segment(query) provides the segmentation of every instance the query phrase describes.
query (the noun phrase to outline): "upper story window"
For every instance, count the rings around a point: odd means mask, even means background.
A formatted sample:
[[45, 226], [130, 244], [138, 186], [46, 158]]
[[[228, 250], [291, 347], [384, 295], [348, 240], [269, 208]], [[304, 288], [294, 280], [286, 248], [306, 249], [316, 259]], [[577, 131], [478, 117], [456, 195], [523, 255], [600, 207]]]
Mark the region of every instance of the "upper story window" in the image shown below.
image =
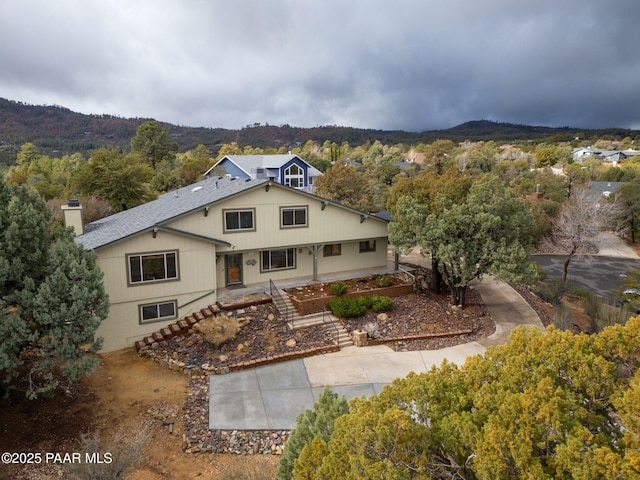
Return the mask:
[[178, 279], [178, 251], [172, 251], [170, 252], [164, 252], [132, 255], [128, 255], [129, 283], [134, 284], [172, 280]]
[[285, 228], [304, 227], [308, 225], [307, 218], [307, 206], [301, 207], [281, 207], [280, 211], [281, 221], [281, 228]]
[[284, 185], [289, 186], [296, 188], [300, 188], [304, 187], [304, 169], [296, 164], [292, 164], [284, 170]]
[[239, 210], [223, 210], [224, 222], [224, 231], [226, 232], [255, 230], [255, 209], [243, 209]]

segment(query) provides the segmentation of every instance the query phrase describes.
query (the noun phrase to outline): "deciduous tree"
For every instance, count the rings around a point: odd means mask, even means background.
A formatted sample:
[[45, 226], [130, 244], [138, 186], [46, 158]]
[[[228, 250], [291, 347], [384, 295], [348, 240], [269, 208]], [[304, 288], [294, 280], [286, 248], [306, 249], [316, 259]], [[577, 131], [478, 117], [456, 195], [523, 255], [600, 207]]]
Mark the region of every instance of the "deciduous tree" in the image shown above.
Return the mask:
[[623, 211], [618, 203], [603, 196], [594, 193], [585, 187], [575, 189], [571, 198], [563, 204], [557, 217], [553, 219], [551, 231], [546, 240], [547, 244], [552, 251], [561, 252], [567, 256], [563, 264], [562, 280], [566, 282], [567, 278], [569, 265], [573, 258], [595, 252], [598, 241], [608, 231], [616, 234], [621, 232], [623, 228], [621, 220], [623, 216]]
[[315, 184], [316, 188], [315, 193], [319, 196], [324, 197], [358, 210], [366, 212], [372, 212], [375, 208], [373, 194], [369, 185], [365, 177], [352, 166], [338, 161], [321, 176], [317, 179]]
[[141, 204], [152, 199], [148, 183], [152, 177], [153, 173], [150, 167], [141, 163], [135, 154], [124, 154], [115, 149], [108, 149], [104, 148], [92, 152], [90, 160], [84, 165], [75, 179], [76, 188], [81, 193], [88, 196], [95, 195], [107, 201], [115, 211], [121, 211]]

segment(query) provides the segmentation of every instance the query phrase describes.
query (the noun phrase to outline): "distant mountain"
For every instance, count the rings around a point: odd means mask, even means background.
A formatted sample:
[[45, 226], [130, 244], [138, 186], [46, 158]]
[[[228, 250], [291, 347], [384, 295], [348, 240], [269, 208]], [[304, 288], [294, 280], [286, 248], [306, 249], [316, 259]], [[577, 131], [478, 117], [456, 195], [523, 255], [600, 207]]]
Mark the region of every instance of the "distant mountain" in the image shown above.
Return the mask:
[[[201, 143], [214, 153], [223, 144], [235, 141], [242, 146], [265, 147], [291, 147], [306, 143], [309, 139], [322, 143], [327, 140], [338, 143], [348, 142], [352, 145], [358, 145], [377, 140], [387, 144], [403, 143], [407, 144], [428, 143], [440, 138], [456, 141], [472, 140], [470, 141], [488, 140], [503, 141], [551, 139], [555, 141], [568, 141], [576, 137], [585, 138], [606, 135], [625, 137], [639, 135], [639, 131], [619, 129], [595, 130], [580, 130], [567, 127], [561, 128], [537, 127], [481, 120], [468, 122], [449, 129], [417, 132], [379, 130], [332, 126], [305, 128], [292, 127], [288, 125], [274, 126], [257, 124], [237, 130], [219, 128], [187, 127], [160, 122], [178, 144], [181, 152], [192, 149]], [[57, 156], [78, 152], [85, 152], [105, 146], [115, 146], [126, 149], [140, 124], [151, 119], [143, 118], [124, 118], [108, 115], [84, 115], [60, 106], [37, 106], [0, 98], [0, 163], [9, 164], [13, 162], [22, 145], [28, 142], [34, 143], [42, 153]]]

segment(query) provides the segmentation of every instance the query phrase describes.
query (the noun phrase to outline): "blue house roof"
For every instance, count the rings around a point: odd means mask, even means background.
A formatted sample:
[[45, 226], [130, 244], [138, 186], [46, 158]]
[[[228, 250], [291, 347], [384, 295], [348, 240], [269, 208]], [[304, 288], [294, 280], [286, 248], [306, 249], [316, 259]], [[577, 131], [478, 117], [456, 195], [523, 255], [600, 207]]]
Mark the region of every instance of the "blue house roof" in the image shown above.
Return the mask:
[[207, 177], [212, 170], [226, 160], [231, 161], [248, 176], [255, 176], [255, 170], [259, 168], [272, 169], [279, 169], [294, 159], [298, 159], [308, 165], [308, 176], [315, 177], [322, 175], [322, 173], [303, 159], [297, 155], [291, 154], [281, 154], [279, 155], [226, 155], [203, 174]]

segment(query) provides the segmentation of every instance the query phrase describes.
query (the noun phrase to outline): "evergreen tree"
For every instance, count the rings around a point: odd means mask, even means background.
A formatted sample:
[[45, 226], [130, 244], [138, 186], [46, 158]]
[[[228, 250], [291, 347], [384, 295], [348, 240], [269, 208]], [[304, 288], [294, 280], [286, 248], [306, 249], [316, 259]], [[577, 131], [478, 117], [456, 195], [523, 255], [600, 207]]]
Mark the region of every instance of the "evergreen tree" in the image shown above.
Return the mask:
[[172, 141], [170, 136], [160, 125], [157, 121], [146, 121], [137, 128], [135, 136], [131, 138], [130, 144], [132, 152], [137, 154], [141, 157], [142, 161], [155, 170], [162, 165], [172, 167], [178, 150], [178, 144]]
[[452, 304], [464, 306], [467, 283], [486, 274], [492, 274], [504, 281], [525, 281], [535, 279], [535, 268], [529, 259], [534, 229], [532, 217], [525, 205], [515, 198], [512, 191], [504, 186], [497, 177], [487, 176], [473, 183], [464, 203], [456, 204], [442, 195], [437, 196], [436, 204], [433, 210], [410, 197], [400, 197], [396, 207], [396, 221], [390, 225], [390, 242], [405, 251], [417, 244], [423, 253], [431, 255], [450, 290]]
[[291, 480], [295, 462], [303, 448], [317, 438], [320, 442], [327, 442], [333, 433], [335, 419], [349, 412], [348, 404], [344, 396], [340, 397], [326, 387], [311, 410], [307, 410], [299, 415], [296, 420], [296, 426], [286, 443], [284, 452], [275, 475], [277, 480]]
[[350, 413], [336, 420], [334, 432], [328, 442], [314, 441], [303, 449], [299, 458], [308, 464], [294, 470], [294, 479], [358, 479], [362, 478], [407, 479], [421, 478], [438, 479], [591, 479], [600, 478], [621, 479], [640, 478], [640, 426], [637, 403], [640, 399], [640, 376], [637, 352], [640, 348], [640, 316], [623, 325], [608, 327], [597, 335], [574, 334], [549, 327], [545, 334], [535, 328], [514, 330], [508, 344], [488, 349], [484, 356], [472, 357], [461, 367], [446, 363], [428, 372], [397, 380], [378, 395], [365, 400], [352, 400]]
[[83, 375], [91, 373], [99, 361], [90, 355], [101, 349], [101, 339], [93, 339], [100, 322], [108, 315], [109, 302], [102, 283], [102, 273], [95, 263], [95, 254], [86, 251], [75, 243], [71, 232], [65, 229], [50, 233], [48, 227], [49, 214], [45, 204], [35, 191], [17, 186], [9, 186], [0, 181], [0, 286], [0, 377], [5, 388], [16, 388], [15, 380], [23, 382], [28, 397], [33, 399], [46, 394], [52, 394], [57, 388], [76, 381]]

